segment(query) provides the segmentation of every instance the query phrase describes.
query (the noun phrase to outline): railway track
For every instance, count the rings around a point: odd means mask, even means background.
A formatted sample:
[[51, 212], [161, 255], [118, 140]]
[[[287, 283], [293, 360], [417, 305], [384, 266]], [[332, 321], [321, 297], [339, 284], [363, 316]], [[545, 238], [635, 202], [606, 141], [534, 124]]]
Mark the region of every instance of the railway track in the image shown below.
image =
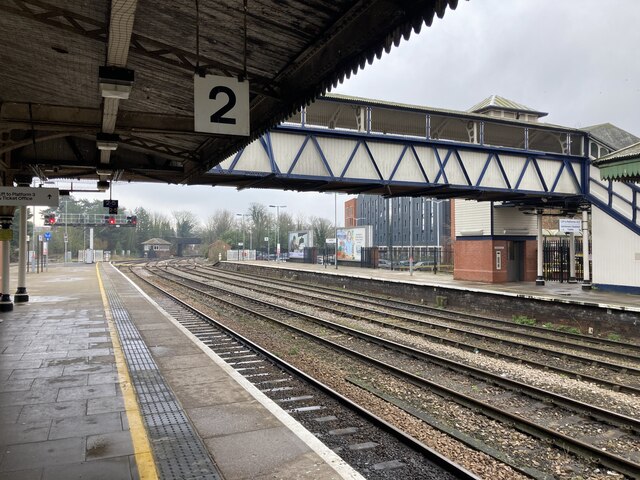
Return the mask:
[[436, 319], [449, 320], [468, 327], [481, 326], [485, 329], [499, 333], [506, 332], [527, 339], [547, 342], [552, 345], [563, 346], [570, 346], [595, 354], [602, 354], [611, 357], [640, 362], [640, 345], [562, 331], [550, 331], [544, 327], [522, 324], [517, 324], [508, 320], [456, 311], [445, 310], [427, 305], [372, 295], [365, 292], [351, 292], [344, 288], [336, 288], [319, 285], [308, 285], [280, 278], [274, 280], [238, 272], [225, 271], [205, 265], [190, 264], [191, 269], [200, 269], [218, 274], [222, 273], [256, 281], [270, 281], [271, 285], [279, 286], [285, 285], [303, 292], [318, 293], [322, 292], [333, 297], [354, 300], [361, 303], [383, 308], [389, 306], [393, 307], [396, 311], [417, 312]]
[[[329, 298], [320, 289], [320, 294], [306, 286], [300, 291], [291, 286], [281, 287], [276, 282], [243, 276], [239, 278], [231, 274], [190, 266], [187, 273], [209, 280], [217, 279], [225, 283], [242, 288], [247, 288], [284, 299], [290, 299], [293, 293], [297, 302], [335, 313], [422, 337], [441, 344], [515, 362], [545, 371], [551, 371], [577, 379], [604, 386], [613, 390], [636, 395], [640, 395], [640, 369], [634, 367], [635, 357], [625, 357], [626, 363], [621, 365], [601, 358], [584, 357], [570, 351], [549, 348], [537, 343], [530, 344], [519, 340], [510, 340], [502, 336], [498, 338], [466, 328], [460, 328], [447, 324], [439, 324], [401, 310], [394, 313], [391, 309], [381, 312], [368, 302], [363, 305], [349, 297], [346, 304], [339, 299], [328, 302]], [[529, 359], [523, 352], [529, 351]]]
[[454, 479], [478, 479], [476, 476], [325, 385], [201, 311], [180, 299], [134, 269], [129, 269], [129, 273], [155, 291], [154, 299], [184, 326], [235, 369], [306, 427], [368, 479], [411, 478], [447, 480]]
[[[640, 429], [638, 420], [518, 383], [441, 358], [315, 317], [218, 286], [202, 285], [206, 290], [196, 286], [202, 283], [197, 280], [175, 279], [176, 273], [157, 272], [177, 286], [182, 281], [182, 287], [192, 294], [207, 296], [206, 302], [225, 302], [225, 307], [243, 311], [247, 315], [258, 316], [282, 327], [364, 362], [403, 380], [456, 402], [500, 422], [514, 425], [518, 430], [552, 443], [581, 457], [597, 461], [607, 467], [631, 476], [640, 471], [640, 465], [632, 458], [639, 445], [637, 435]], [[420, 372], [429, 363], [429, 377], [434, 378], [446, 378], [445, 382], [433, 382]], [[594, 437], [584, 442], [585, 432], [604, 432], [601, 441]], [[274, 319], [272, 311], [277, 311], [284, 316], [298, 318], [294, 321]], [[538, 418], [532, 420], [526, 416], [535, 411], [538, 417], [555, 419], [546, 423]], [[315, 329], [331, 329], [331, 334], [314, 331], [307, 326], [312, 321]], [[474, 386], [484, 394], [479, 396], [472, 391]], [[232, 296], [233, 302], [226, 300], [224, 296]], [[364, 353], [376, 349], [376, 354]], [[247, 302], [251, 307], [238, 305]], [[354, 338], [360, 342], [357, 347]], [[501, 403], [495, 399], [507, 400]], [[391, 403], [399, 404], [390, 398]], [[388, 352], [393, 352], [392, 359]], [[609, 442], [614, 437], [616, 442]]]

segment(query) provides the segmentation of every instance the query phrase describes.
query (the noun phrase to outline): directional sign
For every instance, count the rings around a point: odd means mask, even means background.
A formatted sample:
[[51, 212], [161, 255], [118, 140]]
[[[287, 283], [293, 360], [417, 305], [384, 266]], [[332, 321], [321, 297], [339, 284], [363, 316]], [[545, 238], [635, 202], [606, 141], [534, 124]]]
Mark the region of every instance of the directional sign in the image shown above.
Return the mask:
[[211, 75], [201, 76], [197, 74], [194, 77], [194, 131], [220, 134], [249, 136], [249, 81], [240, 82], [237, 78]]
[[582, 228], [581, 227], [581, 219], [575, 219], [563, 218], [559, 220], [559, 224], [560, 230], [564, 233], [580, 233]]
[[55, 207], [59, 206], [59, 190], [54, 188], [11, 187], [0, 187], [0, 206], [44, 206]]
[[51, 232], [45, 232], [44, 234], [44, 238], [47, 242], [48, 241], [51, 239]]

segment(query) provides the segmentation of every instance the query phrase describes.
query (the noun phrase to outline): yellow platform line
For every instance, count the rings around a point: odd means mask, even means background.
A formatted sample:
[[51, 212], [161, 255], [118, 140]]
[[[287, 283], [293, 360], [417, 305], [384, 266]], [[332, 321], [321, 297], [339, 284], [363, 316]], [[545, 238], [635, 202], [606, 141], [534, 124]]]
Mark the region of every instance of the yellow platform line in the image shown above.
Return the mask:
[[142, 418], [138, 402], [131, 381], [120, 342], [99, 270], [99, 263], [96, 263], [96, 272], [107, 321], [112, 341], [118, 375], [120, 387], [122, 391], [125, 405], [125, 409], [130, 430], [139, 477], [143, 480], [158, 480], [158, 475], [150, 444]]

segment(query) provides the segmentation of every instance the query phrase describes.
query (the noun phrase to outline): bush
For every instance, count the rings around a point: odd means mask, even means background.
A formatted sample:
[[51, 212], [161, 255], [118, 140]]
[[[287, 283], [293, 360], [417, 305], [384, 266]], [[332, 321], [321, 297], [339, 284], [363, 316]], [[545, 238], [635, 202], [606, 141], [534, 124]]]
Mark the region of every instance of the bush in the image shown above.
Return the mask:
[[516, 323], [522, 325], [526, 325], [531, 326], [536, 325], [536, 319], [534, 318], [530, 318], [525, 315], [513, 315], [512, 320]]

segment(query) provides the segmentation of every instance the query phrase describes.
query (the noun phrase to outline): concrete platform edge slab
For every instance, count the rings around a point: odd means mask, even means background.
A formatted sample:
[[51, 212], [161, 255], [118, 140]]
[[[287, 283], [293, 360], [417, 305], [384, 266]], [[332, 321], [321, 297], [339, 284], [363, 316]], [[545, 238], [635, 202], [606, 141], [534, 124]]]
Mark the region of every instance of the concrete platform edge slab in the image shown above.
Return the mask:
[[260, 391], [252, 384], [230, 366], [176, 320], [133, 282], [115, 267], [111, 266], [115, 271], [121, 275], [169, 321], [174, 325], [217, 365], [242, 387], [257, 401], [273, 415], [325, 462], [344, 479], [355, 480], [364, 480], [364, 478], [341, 458], [324, 444], [279, 406]]

